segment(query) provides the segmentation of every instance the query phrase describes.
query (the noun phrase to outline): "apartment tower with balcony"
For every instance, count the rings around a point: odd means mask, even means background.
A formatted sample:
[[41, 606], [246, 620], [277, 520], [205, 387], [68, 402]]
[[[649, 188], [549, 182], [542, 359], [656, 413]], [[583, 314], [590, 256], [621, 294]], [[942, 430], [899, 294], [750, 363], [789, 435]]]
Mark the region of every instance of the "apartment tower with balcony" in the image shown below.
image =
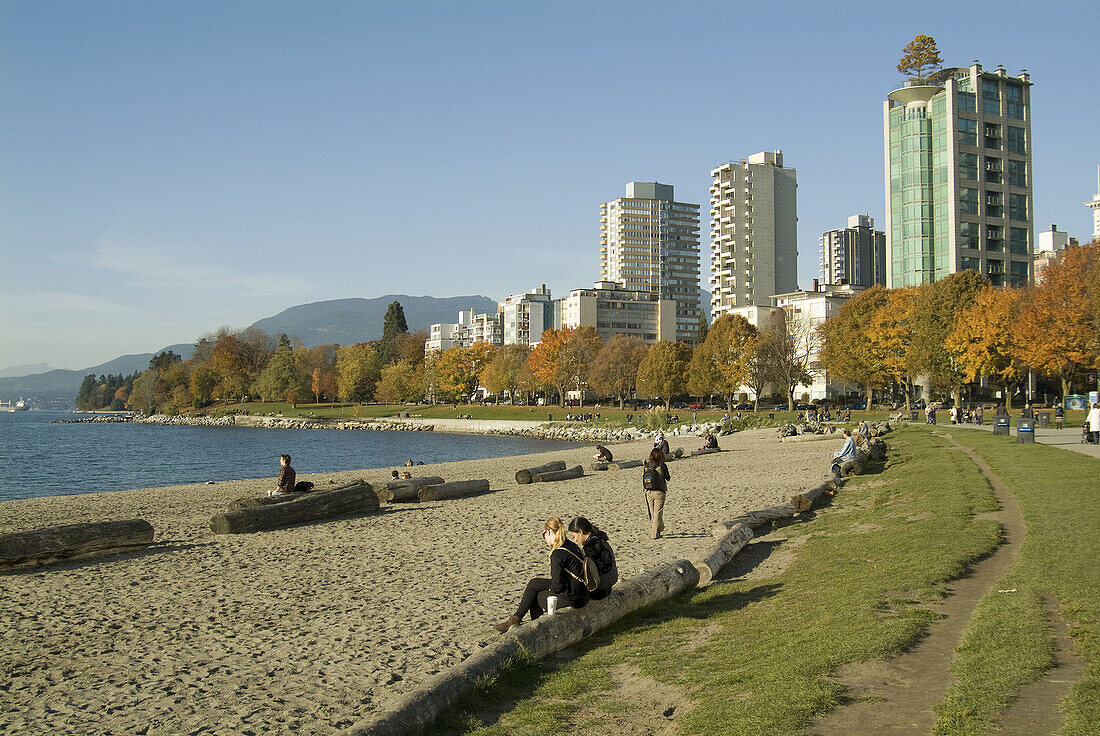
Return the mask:
[[854, 215], [849, 217], [847, 227], [824, 232], [820, 240], [820, 263], [822, 283], [833, 285], [848, 284], [857, 287], [868, 288], [877, 284], [886, 285], [885, 232], [874, 229], [874, 220], [868, 215]]
[[783, 152], [777, 151], [758, 153], [740, 161], [727, 163], [713, 170], [710, 192], [711, 236], [711, 320], [745, 305], [773, 305], [772, 296], [797, 290], [797, 233], [796, 170], [783, 167]]
[[676, 301], [675, 339], [690, 344], [697, 343], [700, 317], [700, 276], [699, 205], [674, 201], [674, 186], [653, 182], [629, 182], [626, 187], [626, 196], [601, 204], [601, 281], [616, 282], [631, 291], [653, 292], [661, 300]]
[[1030, 79], [1025, 70], [1017, 77], [1009, 76], [1002, 66], [989, 73], [976, 61], [968, 68], [943, 69], [891, 92], [883, 105], [885, 168], [887, 285], [892, 288], [931, 283], [957, 271], [972, 269], [989, 278], [994, 285], [1023, 286], [1032, 281], [1033, 220]]

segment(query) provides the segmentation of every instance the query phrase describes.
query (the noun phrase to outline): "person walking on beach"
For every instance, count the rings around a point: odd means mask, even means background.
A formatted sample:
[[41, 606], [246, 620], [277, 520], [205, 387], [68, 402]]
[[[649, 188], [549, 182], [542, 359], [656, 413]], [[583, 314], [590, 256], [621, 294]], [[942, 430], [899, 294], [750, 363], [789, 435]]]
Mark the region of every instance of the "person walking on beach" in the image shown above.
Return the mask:
[[642, 480], [644, 489], [651, 526], [651, 534], [653, 539], [659, 539], [664, 529], [663, 514], [667, 492], [667, 482], [670, 476], [665, 460], [665, 456], [660, 447], [654, 447], [644, 465]]
[[550, 578], [534, 578], [528, 583], [514, 614], [493, 626], [502, 633], [520, 623], [525, 615], [529, 613], [531, 620], [535, 620], [548, 610], [548, 598], [556, 595], [558, 608], [570, 606], [576, 608], [584, 607], [589, 599], [589, 593], [584, 583], [583, 553], [576, 543], [566, 537], [566, 528], [559, 518], [551, 517], [544, 524], [544, 540], [549, 548]]
[[296, 474], [290, 463], [292, 458], [287, 454], [282, 454], [280, 458], [281, 469], [277, 478], [276, 488], [268, 494], [270, 495], [293, 492], [296, 480]]
[[575, 517], [570, 522], [568, 528], [570, 535], [575, 543], [580, 546], [586, 558], [594, 561], [599, 574], [599, 585], [589, 592], [590, 600], [599, 600], [607, 597], [618, 579], [617, 564], [606, 533], [592, 525], [586, 517]]

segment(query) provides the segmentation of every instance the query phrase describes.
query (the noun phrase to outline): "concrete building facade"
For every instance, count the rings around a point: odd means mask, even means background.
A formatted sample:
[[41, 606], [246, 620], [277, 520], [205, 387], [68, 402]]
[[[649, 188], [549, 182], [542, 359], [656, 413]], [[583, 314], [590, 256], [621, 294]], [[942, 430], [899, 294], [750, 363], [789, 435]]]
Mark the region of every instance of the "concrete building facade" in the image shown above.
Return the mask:
[[1058, 231], [1056, 225], [1052, 224], [1049, 230], [1041, 231], [1038, 235], [1038, 241], [1034, 257], [1034, 278], [1036, 283], [1041, 282], [1043, 270], [1058, 260], [1068, 247], [1079, 246], [1078, 240], [1069, 236], [1066, 232]]
[[661, 299], [676, 300], [676, 339], [691, 344], [697, 342], [700, 307], [699, 205], [674, 201], [674, 186], [652, 182], [629, 182], [626, 187], [626, 196], [601, 204], [600, 214], [601, 256], [601, 280], [621, 283], [627, 290], [657, 293]]
[[552, 300], [550, 290], [544, 285], [523, 294], [509, 296], [499, 304], [498, 309], [501, 320], [503, 345], [512, 345], [535, 346], [541, 341], [542, 332], [555, 326], [558, 303]]
[[826, 232], [821, 236], [819, 261], [822, 275], [821, 283], [836, 285], [849, 284], [854, 286], [868, 288], [877, 284], [886, 285], [885, 232], [874, 229], [874, 220], [868, 215], [854, 215], [849, 217], [847, 227]]
[[458, 323], [439, 323], [430, 325], [429, 338], [425, 345], [426, 352], [440, 352], [453, 347], [468, 347], [480, 341], [494, 345], [503, 345], [503, 333], [500, 312], [480, 314], [471, 309], [458, 312]]
[[565, 329], [586, 326], [594, 327], [604, 342], [616, 335], [636, 336], [646, 343], [677, 339], [677, 326], [678, 304], [675, 300], [660, 297], [656, 292], [633, 290], [616, 281], [599, 281], [590, 289], [571, 290], [569, 296], [561, 300], [559, 328]]
[[712, 170], [712, 184], [710, 189], [711, 239], [711, 270], [709, 282], [711, 294], [711, 321], [738, 307], [772, 304], [772, 295], [794, 291], [797, 287], [797, 183], [795, 170], [784, 168], [782, 150], [755, 154], [736, 163], [730, 162]]
[[883, 105], [885, 168], [887, 286], [893, 288], [930, 283], [966, 268], [978, 271], [996, 285], [1023, 286], [1032, 281], [1033, 219], [1030, 79], [1026, 71], [1013, 78], [1001, 67], [989, 73], [977, 62], [969, 67], [938, 70], [927, 79], [910, 82], [889, 94]]
[[784, 310], [786, 319], [791, 326], [790, 330], [800, 348], [809, 351], [811, 384], [796, 391], [796, 397], [804, 392], [809, 394], [810, 400], [835, 398], [855, 391], [856, 387], [850, 386], [830, 375], [818, 360], [821, 344], [816, 328], [838, 312], [841, 306], [864, 289], [847, 285], [819, 285], [815, 283], [815, 289], [808, 291], [802, 290], [775, 296], [776, 305]]

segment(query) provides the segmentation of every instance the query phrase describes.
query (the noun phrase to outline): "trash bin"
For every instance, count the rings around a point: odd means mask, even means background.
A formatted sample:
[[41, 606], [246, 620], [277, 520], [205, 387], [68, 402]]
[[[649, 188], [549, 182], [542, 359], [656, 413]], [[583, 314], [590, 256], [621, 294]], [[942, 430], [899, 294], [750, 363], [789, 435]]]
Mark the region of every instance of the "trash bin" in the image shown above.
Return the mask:
[[910, 421], [916, 422], [920, 420], [920, 416], [921, 412], [919, 411], [910, 411]]
[[1030, 418], [1022, 418], [1017, 421], [1017, 443], [1034, 443], [1035, 420]]
[[1037, 428], [1049, 428], [1050, 424], [1051, 412], [1037, 412]]
[[993, 418], [993, 434], [1007, 436], [1010, 434], [1010, 420], [1008, 415], [995, 415]]

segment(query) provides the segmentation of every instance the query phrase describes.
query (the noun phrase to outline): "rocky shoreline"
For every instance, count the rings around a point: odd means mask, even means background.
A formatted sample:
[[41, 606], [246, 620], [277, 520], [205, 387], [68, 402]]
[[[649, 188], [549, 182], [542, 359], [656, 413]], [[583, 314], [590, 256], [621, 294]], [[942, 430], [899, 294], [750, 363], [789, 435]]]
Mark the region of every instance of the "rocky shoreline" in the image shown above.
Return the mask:
[[[241, 426], [276, 429], [308, 429], [358, 431], [446, 431], [494, 435], [517, 436], [575, 442], [628, 442], [653, 436], [656, 432], [638, 427], [616, 428], [598, 428], [579, 423], [575, 426], [549, 423], [515, 422], [504, 420], [477, 420], [464, 423], [460, 420], [444, 420], [352, 419], [265, 417], [252, 415], [232, 415], [220, 417], [198, 417], [132, 414], [115, 414], [53, 420], [57, 423], [120, 423], [220, 427]], [[730, 434], [732, 430], [725, 429], [718, 423], [680, 424], [663, 430], [670, 438], [680, 436], [701, 437], [707, 434]]]

